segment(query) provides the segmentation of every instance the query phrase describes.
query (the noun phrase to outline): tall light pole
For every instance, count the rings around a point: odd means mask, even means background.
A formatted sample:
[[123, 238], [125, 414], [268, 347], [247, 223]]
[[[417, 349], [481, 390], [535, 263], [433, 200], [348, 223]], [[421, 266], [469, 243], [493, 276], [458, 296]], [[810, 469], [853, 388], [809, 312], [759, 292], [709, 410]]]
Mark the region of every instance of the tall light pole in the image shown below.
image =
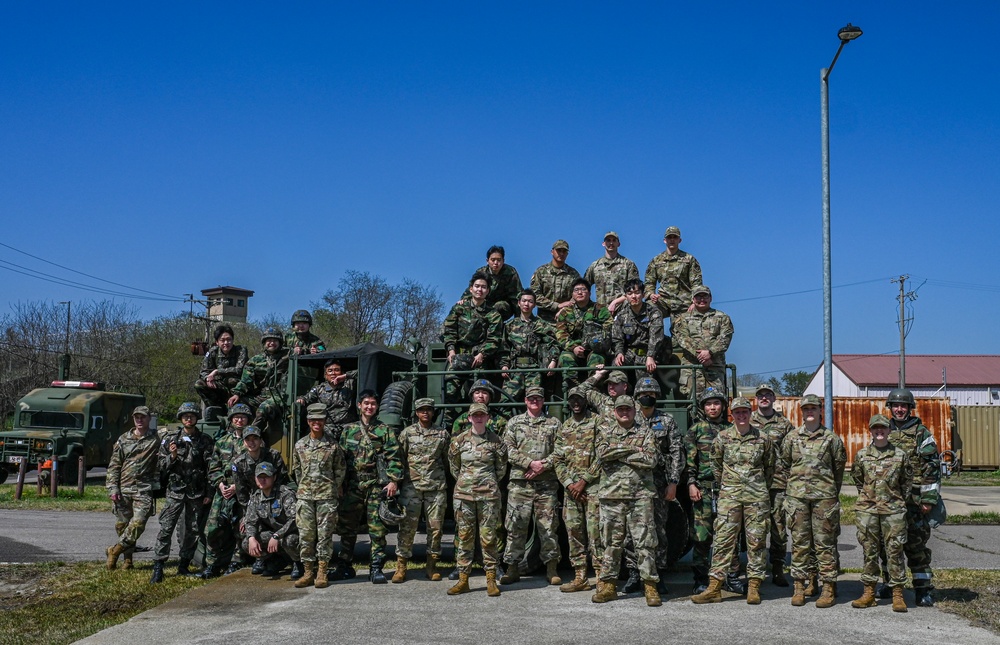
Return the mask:
[[846, 44], [862, 35], [862, 29], [849, 24], [838, 31], [840, 45], [829, 67], [821, 69], [821, 121], [823, 193], [823, 274], [824, 308], [824, 402], [825, 424], [827, 428], [833, 428], [832, 341], [832, 292], [831, 259], [830, 206], [830, 171], [828, 78], [842, 50]]

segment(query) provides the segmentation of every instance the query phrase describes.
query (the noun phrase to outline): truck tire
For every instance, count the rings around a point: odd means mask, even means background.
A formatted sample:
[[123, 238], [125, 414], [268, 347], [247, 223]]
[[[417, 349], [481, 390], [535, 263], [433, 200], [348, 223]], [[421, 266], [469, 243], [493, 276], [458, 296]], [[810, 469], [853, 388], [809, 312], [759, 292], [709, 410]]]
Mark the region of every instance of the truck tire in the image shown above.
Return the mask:
[[413, 383], [409, 381], [397, 381], [392, 383], [385, 389], [380, 402], [378, 418], [383, 424], [401, 431], [405, 422], [412, 414], [413, 396], [412, 398]]
[[668, 520], [666, 524], [668, 542], [667, 557], [671, 567], [691, 549], [691, 538], [687, 510], [677, 501], [668, 503]]
[[9, 472], [6, 467], [0, 465], [0, 484], [3, 484], [7, 479], [9, 475]]

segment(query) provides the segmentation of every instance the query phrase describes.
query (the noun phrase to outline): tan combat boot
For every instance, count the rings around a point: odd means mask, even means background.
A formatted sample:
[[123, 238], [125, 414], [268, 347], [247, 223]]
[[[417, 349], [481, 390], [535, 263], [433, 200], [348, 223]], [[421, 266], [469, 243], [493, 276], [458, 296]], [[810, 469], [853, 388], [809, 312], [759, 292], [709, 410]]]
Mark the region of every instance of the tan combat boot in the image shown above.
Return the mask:
[[791, 601], [791, 605], [797, 607], [805, 605], [805, 585], [803, 580], [799, 579], [794, 579], [793, 595]]
[[395, 571], [391, 579], [391, 583], [401, 583], [406, 580], [407, 558], [398, 557], [396, 563]]
[[319, 561], [317, 571], [315, 577], [315, 588], [325, 588], [329, 586], [328, 575], [328, 561]]
[[597, 591], [592, 597], [592, 602], [597, 603], [602, 603], [612, 601], [617, 599], [617, 593], [615, 583], [611, 581], [601, 581], [599, 580], [597, 584]]
[[462, 572], [459, 576], [458, 582], [446, 591], [448, 595], [456, 595], [471, 592], [469, 585], [469, 574]]
[[496, 577], [496, 570], [489, 570], [486, 573], [487, 595], [491, 597], [496, 597], [501, 595], [501, 591], [497, 584]]
[[864, 584], [864, 591], [862, 596], [851, 603], [852, 607], [857, 608], [867, 608], [875, 606], [877, 603], [875, 593], [876, 583]]
[[114, 570], [117, 566], [117, 561], [120, 555], [124, 552], [124, 548], [119, 542], [106, 548], [107, 561], [106, 565], [109, 570]]
[[575, 569], [576, 574], [574, 579], [560, 586], [560, 592], [571, 592], [586, 591], [591, 589], [587, 576], [587, 570], [586, 566]]
[[720, 578], [710, 577], [708, 588], [703, 592], [691, 597], [692, 602], [696, 604], [717, 603], [722, 601], [722, 597], [721, 593], [723, 582]]
[[547, 568], [546, 577], [550, 585], [560, 585], [562, 582], [557, 570], [558, 560], [552, 560], [547, 563]]
[[816, 574], [812, 574], [808, 579], [807, 583], [804, 590], [805, 597], [811, 597], [816, 596], [819, 592], [818, 576]]
[[438, 556], [432, 555], [428, 555], [426, 561], [425, 574], [428, 580], [435, 581], [440, 581], [442, 578], [441, 574], [437, 571], [436, 567], [438, 559]]
[[814, 605], [818, 608], [827, 608], [831, 607], [836, 603], [835, 594], [835, 583], [831, 582], [826, 582], [822, 587], [822, 591], [820, 596]]
[[662, 601], [659, 593], [657, 589], [657, 583], [649, 580], [643, 580], [643, 590], [647, 606], [654, 607], [662, 606]]
[[892, 608], [894, 612], [906, 613], [908, 611], [903, 594], [903, 585], [898, 585], [893, 587], [892, 592]]
[[294, 587], [299, 588], [304, 588], [313, 585], [315, 578], [315, 570], [316, 566], [315, 562], [306, 561], [303, 562], [304, 568], [304, 574], [299, 580], [295, 582]]
[[757, 605], [761, 604], [760, 588], [761, 584], [761, 579], [751, 578], [748, 582], [748, 589], [746, 603], [752, 605]]

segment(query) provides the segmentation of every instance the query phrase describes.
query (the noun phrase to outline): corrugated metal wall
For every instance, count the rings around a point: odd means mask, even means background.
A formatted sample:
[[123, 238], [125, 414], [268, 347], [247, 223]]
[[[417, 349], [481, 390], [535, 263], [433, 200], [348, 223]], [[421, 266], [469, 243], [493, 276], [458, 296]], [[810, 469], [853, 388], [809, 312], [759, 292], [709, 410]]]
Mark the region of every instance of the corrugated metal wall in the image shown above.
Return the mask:
[[956, 428], [953, 451], [961, 450], [962, 463], [964, 468], [1000, 469], [1000, 408], [993, 406], [955, 406]]

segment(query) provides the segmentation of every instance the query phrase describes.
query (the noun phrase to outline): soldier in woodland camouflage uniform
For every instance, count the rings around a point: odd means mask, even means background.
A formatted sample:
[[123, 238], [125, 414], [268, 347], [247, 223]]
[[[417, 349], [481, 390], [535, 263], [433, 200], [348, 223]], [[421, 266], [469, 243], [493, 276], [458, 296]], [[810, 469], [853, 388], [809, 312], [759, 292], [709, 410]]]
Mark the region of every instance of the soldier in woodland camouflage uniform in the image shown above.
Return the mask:
[[324, 431], [326, 411], [322, 404], [312, 404], [307, 410], [307, 421], [311, 432], [297, 441], [294, 447], [292, 461], [292, 476], [296, 483], [296, 523], [299, 533], [299, 559], [304, 565], [304, 574], [294, 585], [300, 589], [312, 585], [321, 588], [328, 586], [328, 565], [333, 552], [333, 533], [338, 521], [339, 499], [343, 495], [347, 473], [347, 464], [344, 452], [336, 440]]
[[703, 280], [701, 267], [693, 256], [679, 249], [681, 240], [679, 227], [670, 226], [666, 229], [664, 240], [666, 250], [652, 259], [648, 265], [645, 274], [645, 295], [647, 300], [657, 305], [665, 318], [671, 318], [671, 331], [672, 335], [678, 317], [689, 309], [694, 288], [702, 284]]
[[507, 469], [507, 448], [500, 438], [487, 428], [488, 412], [485, 405], [475, 402], [470, 408], [470, 418], [474, 427], [452, 438], [448, 453], [449, 467], [456, 481], [453, 495], [456, 529], [455, 539], [456, 559], [460, 573], [458, 582], [447, 591], [450, 596], [471, 591], [468, 582], [474, 554], [477, 530], [483, 554], [483, 563], [487, 579], [487, 593], [491, 596], [499, 596], [501, 592], [497, 585], [496, 572], [498, 555], [495, 535], [501, 522], [500, 509], [501, 492], [499, 483]]
[[[628, 282], [625, 288], [625, 295], [627, 306], [622, 307], [614, 319], [611, 335], [613, 347], [612, 353], [614, 365], [644, 366], [647, 374], [661, 382], [660, 377], [657, 373], [658, 364], [665, 362], [664, 357], [669, 353], [669, 342], [664, 336], [662, 315], [657, 306], [642, 301], [643, 287], [641, 281], [635, 279]], [[639, 378], [639, 373], [635, 372], [632, 378]]]
[[[559, 356], [558, 363], [561, 368], [569, 368], [601, 365], [605, 363], [610, 347], [610, 332], [611, 320], [609, 311], [590, 300], [590, 284], [581, 278], [574, 282], [572, 292], [573, 306], [562, 309], [557, 316], [556, 331], [556, 338], [563, 351]], [[563, 386], [567, 390], [579, 383], [579, 374], [574, 370], [563, 371]]]
[[500, 361], [504, 379], [503, 391], [510, 401], [523, 401], [525, 387], [542, 384], [542, 373], [534, 372], [526, 374], [508, 372], [512, 367], [517, 369], [549, 367], [555, 369], [557, 357], [559, 353], [555, 327], [534, 315], [535, 293], [529, 289], [521, 292], [517, 302], [518, 315], [506, 322], [503, 346]]
[[215, 345], [208, 351], [203, 359], [199, 377], [194, 386], [197, 393], [206, 406], [223, 406], [232, 394], [232, 390], [239, 381], [248, 358], [246, 347], [234, 345], [234, 333], [232, 327], [226, 324], [216, 326], [213, 334]]
[[[383, 498], [396, 497], [403, 479], [403, 469], [399, 445], [395, 432], [377, 420], [378, 400], [375, 391], [367, 390], [358, 394], [359, 421], [345, 428], [340, 440], [348, 465], [347, 485], [342, 501], [339, 530], [341, 542], [338, 576], [352, 578], [353, 568], [351, 564], [358, 531], [366, 520], [371, 544], [370, 581], [374, 584], [385, 584], [387, 581], [382, 570], [386, 557], [385, 553], [387, 529], [378, 512], [378, 507]], [[384, 465], [384, 474], [379, 472], [378, 464], [381, 459]]]
[[258, 487], [249, 498], [245, 515], [245, 537], [242, 543], [243, 550], [264, 564], [260, 573], [271, 576], [277, 575], [283, 567], [283, 556], [293, 563], [291, 580], [299, 580], [303, 574], [302, 565], [299, 559], [300, 553], [299, 536], [296, 524], [296, 497], [293, 490], [276, 482], [275, 469], [269, 462], [262, 462], [255, 467], [255, 480]]
[[500, 584], [512, 584], [520, 579], [519, 565], [525, 554], [525, 544], [528, 538], [533, 514], [540, 543], [540, 557], [547, 566], [546, 576], [550, 584], [561, 584], [556, 567], [561, 556], [557, 535], [559, 524], [558, 500], [559, 484], [553, 465], [553, 452], [561, 427], [559, 420], [546, 414], [544, 410], [544, 389], [538, 386], [527, 388], [525, 400], [527, 411], [512, 418], [503, 437], [511, 470], [507, 498], [507, 511], [505, 525], [508, 537], [504, 560], [507, 567]]
[[285, 348], [291, 353], [296, 355], [305, 354], [315, 354], [326, 350], [325, 343], [317, 336], [311, 333], [312, 315], [306, 310], [298, 310], [291, 316], [291, 323], [292, 331], [285, 334], [284, 341]]
[[793, 606], [805, 605], [805, 587], [807, 580], [817, 575], [813, 562], [818, 566], [818, 574], [823, 583], [822, 595], [816, 602], [816, 607], [825, 608], [835, 604], [835, 589], [838, 572], [837, 539], [840, 526], [840, 508], [839, 497], [847, 455], [842, 439], [821, 424], [822, 400], [816, 395], [808, 394], [801, 398], [800, 407], [803, 417], [803, 425], [786, 435], [782, 444], [778, 470], [786, 482], [785, 509], [791, 537], [792, 551], [791, 573], [794, 580]]
[[535, 294], [538, 316], [546, 321], [554, 323], [560, 310], [572, 306], [573, 302], [571, 298], [572, 294], [573, 282], [581, 277], [578, 271], [566, 263], [569, 251], [569, 244], [564, 240], [557, 240], [551, 248], [552, 261], [537, 268], [530, 281], [530, 288]]
[[288, 350], [282, 347], [284, 340], [276, 328], [268, 328], [260, 338], [265, 352], [251, 357], [244, 369], [240, 382], [233, 388], [233, 394], [226, 404], [231, 407], [242, 400], [257, 410], [252, 424], [261, 429], [266, 428], [269, 422], [278, 421], [282, 407], [282, 399], [288, 366]]
[[725, 368], [726, 362], [725, 352], [729, 349], [734, 330], [730, 317], [722, 312], [711, 308], [712, 295], [708, 287], [701, 285], [696, 287], [693, 294], [694, 310], [675, 320], [672, 327], [674, 349], [680, 349], [685, 363], [704, 366], [703, 370], [682, 370], [680, 377], [680, 388], [684, 397], [691, 397], [693, 381], [697, 380], [697, 392], [709, 387], [724, 391], [726, 380]]
[[890, 420], [882, 415], [875, 415], [870, 418], [869, 427], [874, 441], [855, 455], [851, 473], [858, 490], [858, 496], [855, 508], [858, 539], [864, 554], [864, 566], [861, 578], [864, 588], [863, 596], [851, 603], [854, 608], [864, 608], [876, 606], [875, 590], [880, 578], [879, 553], [884, 547], [889, 575], [888, 583], [893, 589], [893, 611], [907, 612], [903, 592], [906, 576], [903, 553], [907, 537], [906, 506], [912, 486], [913, 470], [909, 457], [903, 450], [888, 443]]
[[[521, 280], [517, 271], [514, 267], [505, 263], [505, 252], [503, 246], [490, 246], [487, 252], [487, 265], [480, 268], [475, 272], [487, 276], [489, 280], [489, 293], [486, 298], [486, 304], [500, 315], [501, 320], [506, 320], [517, 313], [517, 300], [522, 288]], [[467, 290], [461, 296], [460, 301], [469, 301], [469, 294]]]
[[773, 442], [758, 429], [750, 425], [751, 406], [748, 400], [739, 396], [730, 403], [734, 424], [720, 431], [712, 445], [712, 467], [719, 493], [709, 587], [703, 592], [691, 597], [696, 604], [720, 602], [723, 583], [732, 566], [733, 557], [737, 552], [741, 530], [745, 532], [747, 543], [747, 603], [754, 605], [761, 603], [759, 589], [766, 572], [767, 558], [766, 539], [769, 532], [770, 516], [769, 490], [775, 466], [776, 457]]
[[[772, 569], [772, 581], [776, 586], [787, 587], [789, 583], [784, 575], [787, 539], [786, 522], [784, 503], [786, 485], [783, 473], [776, 472], [772, 482], [770, 493], [771, 509], [771, 530], [769, 540], [769, 558]], [[755, 392], [757, 404], [757, 408], [751, 416], [751, 424], [769, 436], [780, 454], [783, 439], [794, 427], [782, 413], [774, 409], [775, 392], [768, 385], [760, 385]]]
[[327, 410], [327, 420], [326, 431], [332, 434], [338, 440], [345, 426], [357, 420], [356, 407], [354, 399], [355, 394], [354, 389], [357, 372], [355, 369], [345, 374], [339, 359], [330, 359], [324, 365], [324, 382], [319, 383], [311, 388], [308, 393], [297, 399], [298, 405], [310, 405], [318, 402], [324, 404]]
[[397, 541], [397, 566], [391, 582], [398, 583], [405, 581], [407, 561], [412, 557], [412, 547], [422, 509], [425, 514], [427, 527], [427, 547], [426, 578], [436, 581], [442, 577], [436, 570], [436, 564], [440, 557], [443, 525], [447, 504], [446, 464], [448, 443], [450, 436], [447, 430], [433, 427], [434, 413], [434, 403], [432, 398], [420, 398], [414, 404], [418, 422], [407, 427], [400, 433], [399, 442], [404, 464], [400, 500], [406, 511], [404, 519], [400, 522]]
[[599, 417], [588, 409], [584, 394], [579, 387], [570, 390], [567, 403], [573, 415], [562, 423], [562, 430], [557, 437], [552, 459], [557, 476], [564, 488], [563, 520], [567, 531], [570, 562], [575, 572], [574, 579], [562, 585], [559, 591], [566, 592], [586, 591], [592, 588], [587, 577], [587, 559], [588, 551], [595, 571], [599, 570], [602, 557], [600, 526], [600, 505], [598, 494], [600, 483], [600, 472], [590, 470], [596, 459], [597, 440], [599, 431]]
[[[500, 314], [486, 304], [486, 298], [489, 292], [489, 278], [481, 273], [475, 273], [469, 283], [469, 292], [471, 297], [468, 302], [463, 300], [453, 306], [444, 323], [443, 339], [447, 352], [448, 360], [447, 371], [452, 372], [479, 369], [488, 369], [493, 358], [497, 356], [501, 349], [503, 328]], [[445, 376], [445, 403], [452, 404], [460, 402], [464, 384], [472, 378], [469, 374], [450, 374]], [[450, 407], [446, 412], [446, 418], [450, 420], [455, 415]]]
[[601, 306], [608, 308], [611, 313], [615, 313], [620, 305], [624, 302], [625, 284], [633, 279], [641, 281], [637, 266], [633, 261], [619, 254], [620, 239], [615, 231], [609, 231], [604, 237], [602, 246], [606, 249], [604, 256], [593, 262], [584, 273], [584, 277], [590, 284], [594, 285], [596, 302]]
[[205, 567], [200, 577], [209, 579], [219, 574], [218, 565], [230, 562], [227, 574], [232, 573], [240, 568], [239, 558], [233, 558], [234, 550], [242, 538], [240, 532], [241, 508], [236, 499], [236, 487], [232, 465], [233, 460], [246, 449], [243, 439], [243, 430], [249, 426], [252, 414], [248, 405], [238, 403], [229, 410], [229, 429], [217, 439], [209, 465], [208, 483], [215, 493], [206, 526], [206, 546]]
[[654, 436], [648, 427], [636, 418], [635, 402], [630, 396], [624, 395], [615, 400], [615, 423], [603, 423], [602, 431], [598, 441], [597, 462], [591, 469], [600, 473], [601, 483], [599, 494], [601, 531], [604, 550], [597, 591], [592, 597], [592, 602], [601, 603], [617, 599], [615, 584], [619, 571], [626, 535], [630, 534], [634, 541], [647, 606], [658, 606], [662, 603], [657, 587], [659, 579], [655, 561], [657, 538], [654, 524], [653, 498], [656, 492], [652, 471], [657, 461], [657, 450]]
[[116, 440], [107, 470], [106, 485], [109, 497], [113, 503], [118, 541], [106, 549], [107, 568], [115, 570], [118, 558], [124, 554], [124, 568], [132, 569], [132, 556], [137, 541], [143, 532], [153, 509], [152, 487], [158, 480], [158, 457], [160, 444], [156, 433], [149, 429], [150, 412], [147, 406], [137, 406], [131, 415], [135, 426]]

